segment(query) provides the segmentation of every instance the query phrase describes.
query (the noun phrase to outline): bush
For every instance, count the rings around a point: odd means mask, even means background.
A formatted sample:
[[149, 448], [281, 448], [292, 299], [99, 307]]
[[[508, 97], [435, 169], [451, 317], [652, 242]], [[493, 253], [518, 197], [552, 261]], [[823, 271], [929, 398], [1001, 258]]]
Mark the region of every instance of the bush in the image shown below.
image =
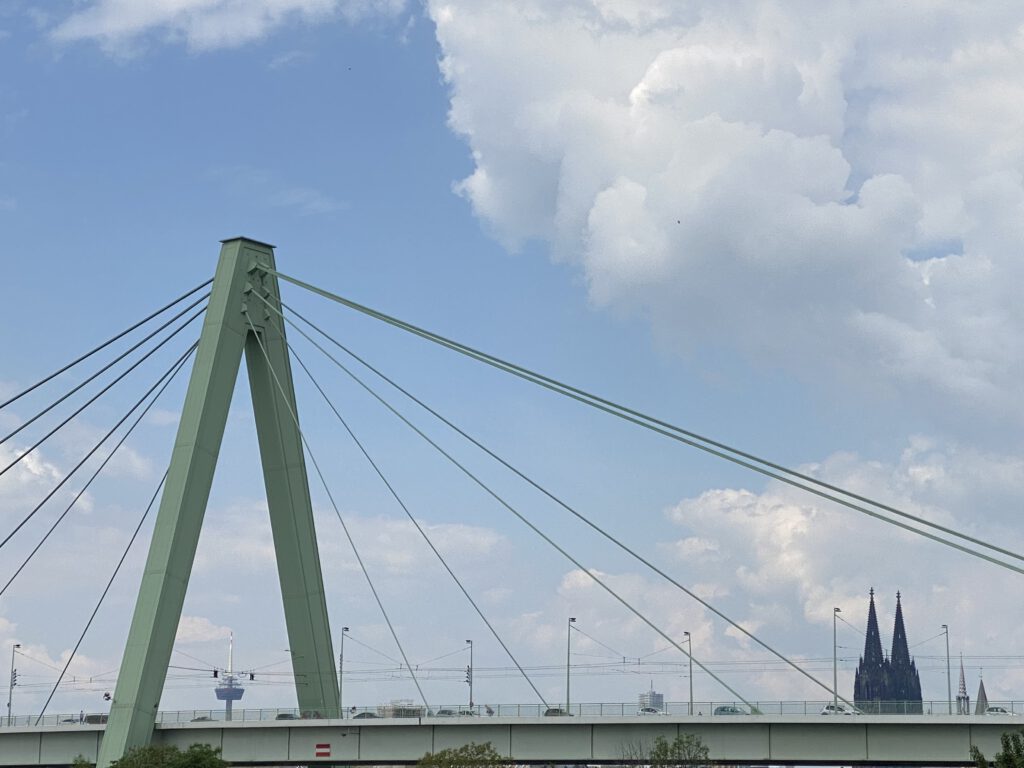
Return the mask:
[[482, 744], [471, 743], [462, 747], [445, 749], [434, 753], [427, 753], [418, 761], [417, 765], [427, 768], [476, 768], [480, 766], [502, 766], [508, 762], [497, 753], [489, 741]]

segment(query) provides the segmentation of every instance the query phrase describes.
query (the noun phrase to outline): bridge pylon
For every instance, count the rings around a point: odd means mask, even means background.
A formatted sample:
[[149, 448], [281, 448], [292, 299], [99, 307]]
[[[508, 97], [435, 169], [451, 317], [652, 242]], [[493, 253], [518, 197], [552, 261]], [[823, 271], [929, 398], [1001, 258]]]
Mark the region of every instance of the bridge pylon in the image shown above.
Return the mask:
[[[301, 437], [292, 414], [297, 413], [290, 362], [282, 324], [268, 322], [268, 309], [257, 293], [280, 310], [279, 282], [261, 268], [275, 268], [274, 247], [242, 237], [223, 241], [141, 585], [114, 694], [110, 715], [99, 753], [98, 767], [104, 768], [131, 748], [150, 743], [224, 432], [227, 416], [243, 353], [246, 360], [299, 708], [331, 718], [339, 714], [339, 695], [316, 536]], [[259, 341], [245, 318], [251, 316]]]

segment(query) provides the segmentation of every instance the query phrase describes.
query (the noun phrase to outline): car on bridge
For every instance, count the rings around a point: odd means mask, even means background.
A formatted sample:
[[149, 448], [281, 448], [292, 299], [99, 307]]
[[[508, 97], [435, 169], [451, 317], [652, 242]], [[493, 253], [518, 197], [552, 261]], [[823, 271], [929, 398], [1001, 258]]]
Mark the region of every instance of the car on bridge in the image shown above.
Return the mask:
[[720, 716], [748, 715], [750, 713], [740, 707], [732, 705], [722, 705], [714, 708], [713, 715]]
[[1015, 716], [1015, 713], [1012, 712], [1001, 706], [988, 706], [985, 711], [984, 715], [1007, 716]]
[[859, 715], [863, 714], [860, 710], [855, 707], [850, 707], [843, 704], [826, 704], [822, 709], [820, 713], [822, 715]]
[[637, 715], [643, 716], [656, 715], [666, 715], [667, 713], [660, 709], [653, 707], [642, 707], [637, 710]]

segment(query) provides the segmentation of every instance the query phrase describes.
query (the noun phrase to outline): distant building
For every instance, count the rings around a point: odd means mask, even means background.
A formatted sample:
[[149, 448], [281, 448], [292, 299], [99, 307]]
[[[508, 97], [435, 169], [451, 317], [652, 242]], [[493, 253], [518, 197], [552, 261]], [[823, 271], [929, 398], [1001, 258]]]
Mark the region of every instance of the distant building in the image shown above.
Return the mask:
[[957, 713], [963, 715], [971, 714], [970, 709], [970, 699], [967, 693], [966, 686], [965, 675], [963, 665], [962, 655], [961, 654], [960, 665], [960, 671], [957, 698]]
[[653, 689], [639, 694], [639, 708], [651, 707], [664, 712], [664, 694], [656, 692]]
[[864, 653], [860, 660], [855, 677], [854, 701], [858, 708], [868, 713], [922, 713], [922, 697], [919, 676], [914, 660], [910, 657], [901, 603], [901, 596], [897, 591], [897, 604], [893, 634], [892, 649], [888, 657], [883, 654], [874, 601], [874, 590], [870, 589], [869, 611]]
[[987, 696], [984, 685], [983, 679], [979, 679], [979, 689], [976, 700], [976, 707], [974, 715], [985, 715], [988, 709], [988, 703]]

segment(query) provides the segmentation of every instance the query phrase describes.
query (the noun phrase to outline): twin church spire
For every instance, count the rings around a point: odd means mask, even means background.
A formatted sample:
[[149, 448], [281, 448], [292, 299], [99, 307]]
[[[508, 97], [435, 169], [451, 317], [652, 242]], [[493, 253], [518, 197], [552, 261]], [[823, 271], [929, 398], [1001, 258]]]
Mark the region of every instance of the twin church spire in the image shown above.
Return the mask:
[[901, 601], [901, 596], [898, 591], [891, 653], [886, 657], [883, 652], [872, 587], [870, 591], [868, 620], [864, 651], [856, 672], [854, 698], [856, 706], [863, 711], [880, 713], [895, 712], [920, 713], [922, 709], [922, 697], [919, 676], [914, 660], [910, 657]]

